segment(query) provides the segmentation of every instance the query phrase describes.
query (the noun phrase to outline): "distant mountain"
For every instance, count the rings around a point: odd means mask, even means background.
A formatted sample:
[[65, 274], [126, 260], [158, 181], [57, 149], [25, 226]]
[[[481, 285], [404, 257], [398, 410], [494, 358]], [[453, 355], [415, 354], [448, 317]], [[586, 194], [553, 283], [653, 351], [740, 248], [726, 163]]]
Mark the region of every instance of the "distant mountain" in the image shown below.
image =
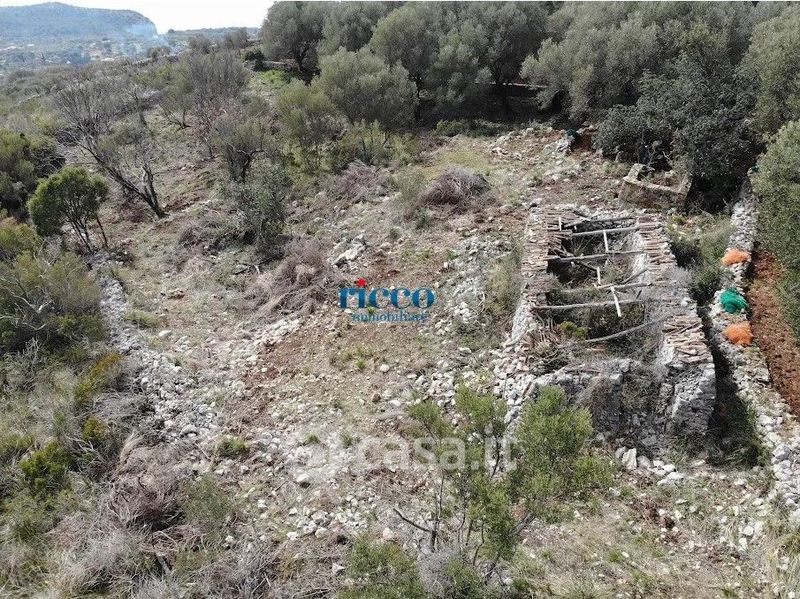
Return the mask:
[[136, 11], [84, 8], [56, 2], [25, 6], [0, 7], [0, 43], [51, 43], [63, 40], [111, 38], [150, 38], [157, 35], [156, 27], [150, 20]]

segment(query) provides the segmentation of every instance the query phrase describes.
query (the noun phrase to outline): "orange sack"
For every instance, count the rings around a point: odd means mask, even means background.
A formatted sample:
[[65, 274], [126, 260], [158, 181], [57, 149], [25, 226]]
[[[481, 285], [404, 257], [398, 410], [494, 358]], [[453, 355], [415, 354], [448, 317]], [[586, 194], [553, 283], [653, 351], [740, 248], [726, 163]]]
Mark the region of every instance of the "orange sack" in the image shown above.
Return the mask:
[[753, 336], [749, 322], [741, 322], [743, 323], [732, 324], [727, 327], [724, 332], [725, 337], [732, 343], [738, 345], [747, 346], [751, 344], [753, 339]]
[[750, 254], [741, 250], [737, 249], [729, 249], [725, 254], [721, 260], [723, 265], [728, 266], [735, 264], [746, 262], [750, 260]]

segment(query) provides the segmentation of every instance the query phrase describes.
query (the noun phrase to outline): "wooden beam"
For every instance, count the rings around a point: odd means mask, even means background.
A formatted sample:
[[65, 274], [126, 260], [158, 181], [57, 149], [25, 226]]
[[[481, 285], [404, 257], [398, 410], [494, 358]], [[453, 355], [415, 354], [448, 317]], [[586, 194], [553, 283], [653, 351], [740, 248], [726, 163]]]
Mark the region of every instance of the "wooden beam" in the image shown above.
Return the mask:
[[635, 231], [641, 228], [638, 226], [629, 226], [631, 227], [611, 228], [606, 228], [595, 230], [580, 232], [572, 233], [571, 237], [573, 238], [594, 236], [599, 235], [604, 235], [614, 233], [619, 233], [630, 232]]
[[631, 328], [607, 336], [588, 339], [584, 340], [583, 343], [590, 344], [603, 342], [623, 337], [627, 335], [661, 323], [667, 318], [665, 316], [660, 318], [656, 319]]
[[[559, 289], [558, 292], [565, 295], [572, 294], [576, 294], [594, 291], [610, 291], [612, 284], [605, 284], [607, 285]], [[635, 283], [612, 285], [618, 291], [622, 291], [630, 289], [645, 287], [654, 287], [653, 283], [645, 282]]]
[[544, 310], [559, 311], [583, 308], [594, 308], [633, 304], [643, 304], [648, 300], [642, 299], [625, 299], [617, 302], [613, 301], [581, 303], [574, 304], [550, 305], [532, 306], [532, 310]]
[[564, 257], [558, 256], [548, 256], [547, 259], [550, 262], [568, 263], [572, 262], [591, 261], [604, 260], [612, 257], [642, 254], [646, 254], [648, 252], [641, 250], [633, 250], [629, 251], [617, 251], [605, 253], [577, 256]]

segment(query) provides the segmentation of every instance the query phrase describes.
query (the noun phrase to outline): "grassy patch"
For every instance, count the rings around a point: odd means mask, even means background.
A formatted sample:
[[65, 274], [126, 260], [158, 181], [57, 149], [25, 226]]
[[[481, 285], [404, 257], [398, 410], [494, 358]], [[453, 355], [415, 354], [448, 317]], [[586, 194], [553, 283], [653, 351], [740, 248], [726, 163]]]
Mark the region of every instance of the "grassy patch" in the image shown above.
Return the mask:
[[245, 441], [237, 437], [231, 437], [221, 440], [217, 446], [217, 452], [220, 457], [227, 458], [235, 458], [245, 456], [249, 453], [249, 447]]
[[732, 229], [729, 217], [722, 215], [704, 215], [689, 221], [679, 220], [668, 229], [672, 250], [678, 266], [687, 269], [690, 274], [688, 286], [691, 295], [700, 306], [708, 303], [722, 284], [723, 269], [720, 262], [725, 252]]
[[161, 320], [158, 316], [148, 312], [132, 309], [125, 314], [125, 320], [133, 324], [141, 329], [155, 329], [159, 327], [161, 323]]

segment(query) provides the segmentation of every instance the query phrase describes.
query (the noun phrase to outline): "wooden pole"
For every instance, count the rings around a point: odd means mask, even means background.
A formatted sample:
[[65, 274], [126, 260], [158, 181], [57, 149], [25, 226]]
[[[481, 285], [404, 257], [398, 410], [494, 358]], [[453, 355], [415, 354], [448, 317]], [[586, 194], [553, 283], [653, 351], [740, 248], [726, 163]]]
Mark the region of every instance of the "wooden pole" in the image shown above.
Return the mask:
[[544, 310], [559, 311], [582, 308], [588, 308], [605, 307], [621, 305], [638, 304], [643, 304], [647, 300], [641, 299], [623, 299], [625, 300], [598, 302], [593, 302], [572, 304], [532, 306], [532, 310]]
[[630, 226], [632, 227], [608, 228], [600, 229], [596, 230], [572, 233], [571, 238], [586, 237], [600, 235], [604, 235], [604, 236], [608, 233], [617, 233], [630, 232], [635, 231], [641, 228], [638, 226]]
[[553, 256], [548, 256], [547, 259], [550, 262], [568, 263], [571, 262], [603, 260], [611, 257], [641, 254], [645, 254], [648, 252], [641, 250], [634, 250], [630, 251], [619, 251], [597, 254], [567, 257]]
[[623, 331], [602, 337], [595, 338], [584, 340], [583, 343], [590, 344], [603, 342], [619, 338], [635, 332], [663, 322], [668, 317], [662, 317], [657, 319], [650, 321]]

